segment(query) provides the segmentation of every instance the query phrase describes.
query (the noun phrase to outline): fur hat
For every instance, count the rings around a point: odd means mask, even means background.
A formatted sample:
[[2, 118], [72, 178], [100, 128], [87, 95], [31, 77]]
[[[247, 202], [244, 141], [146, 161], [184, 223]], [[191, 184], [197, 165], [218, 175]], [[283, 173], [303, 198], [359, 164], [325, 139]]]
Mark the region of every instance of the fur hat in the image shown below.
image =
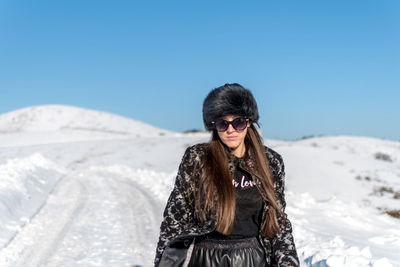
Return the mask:
[[203, 103], [203, 120], [206, 130], [211, 131], [214, 129], [212, 122], [227, 116], [243, 116], [249, 118], [251, 122], [258, 122], [259, 116], [256, 102], [250, 90], [246, 89], [236, 82], [232, 84], [226, 84], [214, 89], [208, 94]]

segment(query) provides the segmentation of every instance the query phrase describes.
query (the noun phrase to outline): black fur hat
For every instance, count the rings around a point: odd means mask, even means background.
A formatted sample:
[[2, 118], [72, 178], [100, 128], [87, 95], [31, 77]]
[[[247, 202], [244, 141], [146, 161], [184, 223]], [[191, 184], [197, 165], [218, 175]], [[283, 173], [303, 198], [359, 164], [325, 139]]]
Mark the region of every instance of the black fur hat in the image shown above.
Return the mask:
[[250, 119], [251, 122], [257, 123], [259, 118], [258, 110], [256, 102], [250, 90], [246, 89], [238, 83], [228, 84], [229, 83], [214, 89], [208, 94], [203, 103], [203, 120], [206, 130], [211, 131], [214, 129], [212, 122], [227, 116], [244, 116]]

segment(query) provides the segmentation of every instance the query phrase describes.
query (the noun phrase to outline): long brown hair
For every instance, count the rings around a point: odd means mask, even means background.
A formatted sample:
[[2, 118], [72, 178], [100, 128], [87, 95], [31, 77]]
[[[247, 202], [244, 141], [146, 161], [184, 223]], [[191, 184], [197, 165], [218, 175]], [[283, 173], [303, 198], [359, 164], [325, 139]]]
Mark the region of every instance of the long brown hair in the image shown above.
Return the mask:
[[[235, 190], [232, 181], [233, 178], [229, 171], [227, 155], [223, 144], [217, 133], [214, 129], [211, 139], [206, 148], [206, 152], [202, 161], [202, 165], [203, 171], [199, 183], [199, 189], [195, 197], [195, 205], [197, 214], [203, 224], [207, 214], [212, 214], [216, 215], [217, 223], [217, 231], [226, 235], [232, 231], [235, 214]], [[261, 184], [260, 191], [262, 198], [268, 202], [270, 206], [268, 208], [261, 226], [261, 233], [266, 236], [272, 237], [275, 233], [280, 233], [280, 230], [277, 218], [277, 212], [283, 214], [276, 201], [274, 190], [274, 185], [273, 176], [270, 171], [268, 161], [266, 157], [265, 150], [262, 139], [258, 132], [251, 122], [244, 140], [246, 149], [246, 155], [252, 155], [252, 163], [257, 176]]]

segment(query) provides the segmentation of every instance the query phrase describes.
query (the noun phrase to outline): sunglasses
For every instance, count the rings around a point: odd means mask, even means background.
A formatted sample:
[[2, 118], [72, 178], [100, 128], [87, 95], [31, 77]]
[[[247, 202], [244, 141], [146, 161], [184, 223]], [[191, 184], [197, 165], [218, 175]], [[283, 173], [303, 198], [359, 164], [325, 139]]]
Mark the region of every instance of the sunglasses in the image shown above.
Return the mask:
[[212, 123], [215, 127], [215, 128], [218, 132], [222, 132], [226, 131], [229, 127], [230, 123], [234, 129], [238, 131], [242, 131], [243, 130], [247, 127], [247, 123], [249, 120], [248, 118], [240, 117], [231, 121], [227, 121], [222, 119]]

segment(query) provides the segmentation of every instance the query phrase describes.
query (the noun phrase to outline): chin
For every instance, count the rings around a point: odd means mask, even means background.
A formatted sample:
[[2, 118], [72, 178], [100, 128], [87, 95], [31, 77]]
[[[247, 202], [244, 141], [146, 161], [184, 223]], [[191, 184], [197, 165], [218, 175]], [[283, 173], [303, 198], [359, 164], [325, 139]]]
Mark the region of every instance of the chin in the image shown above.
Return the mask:
[[235, 149], [239, 147], [240, 143], [236, 142], [230, 142], [228, 141], [224, 144], [226, 144], [228, 148], [233, 149]]

